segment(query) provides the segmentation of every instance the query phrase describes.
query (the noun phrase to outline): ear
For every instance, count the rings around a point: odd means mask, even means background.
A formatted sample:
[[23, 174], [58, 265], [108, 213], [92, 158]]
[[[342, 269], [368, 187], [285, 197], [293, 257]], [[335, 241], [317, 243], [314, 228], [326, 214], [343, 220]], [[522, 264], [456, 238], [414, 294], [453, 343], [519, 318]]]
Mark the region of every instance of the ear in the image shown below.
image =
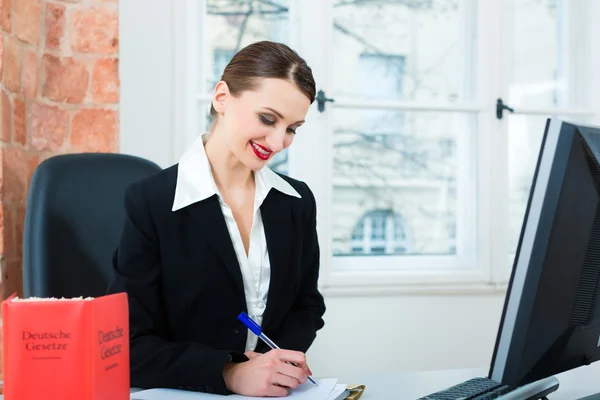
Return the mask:
[[213, 96], [212, 104], [215, 110], [219, 113], [223, 113], [225, 109], [226, 101], [230, 94], [227, 83], [224, 81], [220, 81], [216, 86], [214, 91]]

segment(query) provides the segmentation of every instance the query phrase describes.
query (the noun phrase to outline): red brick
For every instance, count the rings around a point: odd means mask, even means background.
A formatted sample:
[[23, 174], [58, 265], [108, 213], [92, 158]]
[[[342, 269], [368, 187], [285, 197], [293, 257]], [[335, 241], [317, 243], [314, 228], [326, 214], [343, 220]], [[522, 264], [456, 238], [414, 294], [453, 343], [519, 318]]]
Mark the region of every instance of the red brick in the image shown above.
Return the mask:
[[119, 103], [119, 90], [120, 86], [118, 70], [119, 60], [117, 59], [110, 58], [108, 59], [99, 59], [94, 63], [92, 75], [92, 103]]
[[42, 90], [42, 95], [57, 102], [80, 103], [85, 99], [88, 85], [89, 74], [87, 65], [85, 61], [72, 58], [59, 58], [46, 53], [43, 57], [43, 67], [45, 80]]
[[23, 241], [22, 243], [24, 227], [25, 211], [24, 206], [18, 206], [13, 215], [14, 221], [15, 245], [16, 255], [18, 258], [22, 258], [23, 250]]
[[5, 45], [3, 55], [3, 66], [4, 70], [3, 79], [4, 84], [7, 89], [15, 93], [19, 91], [19, 69], [21, 49], [21, 45], [14, 39], [9, 37], [5, 37]]
[[[4, 189], [3, 183], [4, 169], [3, 170], [4, 148], [0, 146], [0, 201], [4, 201], [4, 193], [3, 189]], [[4, 206], [1, 204], [0, 202], [0, 206]]]
[[35, 150], [40, 151], [45, 150], [56, 151], [60, 149], [64, 142], [66, 137], [68, 122], [68, 116], [67, 111], [63, 110], [58, 107], [45, 105], [33, 102], [30, 102], [27, 108], [27, 118], [29, 122], [30, 136], [31, 145]]
[[65, 6], [57, 3], [46, 3], [46, 40], [45, 47], [51, 49], [56, 49], [60, 48], [64, 36], [65, 24]]
[[15, 0], [13, 6], [13, 15], [14, 33], [22, 41], [35, 45], [39, 44], [42, 22], [42, 0]]
[[36, 169], [43, 159], [50, 158], [53, 154], [51, 153], [46, 153], [43, 155], [38, 153], [35, 157], [31, 157], [28, 162], [27, 188], [27, 192], [33, 176], [33, 175]]
[[3, 157], [3, 200], [9, 204], [25, 204], [27, 188], [30, 172], [30, 164], [33, 160], [37, 159], [37, 155], [28, 153], [23, 149], [15, 146], [5, 146]]
[[118, 36], [118, 15], [117, 10], [93, 7], [84, 7], [74, 10], [71, 16], [71, 34], [70, 41], [72, 50], [77, 52], [111, 54], [117, 54], [119, 41]]
[[11, 141], [12, 123], [12, 114], [13, 116], [11, 101], [7, 94], [2, 90], [0, 93], [1, 121], [1, 127], [0, 138], [3, 142], [8, 143]]
[[13, 141], [20, 144], [25, 145], [26, 143], [26, 129], [25, 108], [25, 104], [24, 100], [17, 97], [13, 99], [14, 130]]
[[84, 109], [77, 112], [73, 119], [71, 127], [71, 144], [73, 150], [85, 152], [113, 152], [117, 151], [118, 134], [118, 115], [116, 111], [107, 109]]
[[4, 205], [0, 203], [0, 256], [4, 255], [5, 243], [5, 234], [4, 232], [6, 228], [4, 221]]
[[4, 62], [4, 34], [0, 35], [0, 78], [1, 80], [3, 68]]
[[22, 261], [19, 259], [8, 260], [3, 260], [1, 265], [2, 271], [2, 283], [3, 297], [6, 298], [16, 293], [18, 296], [22, 297], [23, 293], [22, 286], [23, 286], [22, 279]]
[[21, 75], [21, 84], [25, 98], [34, 99], [37, 97], [38, 89], [38, 77], [39, 73], [38, 66], [38, 54], [33, 50], [25, 50], [23, 55]]
[[0, 7], [0, 26], [3, 31], [8, 33], [12, 33], [12, 0], [1, 0]]
[[16, 248], [14, 226], [14, 221], [12, 207], [4, 204], [0, 208], [2, 211], [2, 230], [1, 234], [3, 241], [3, 248], [1, 254], [5, 257], [14, 258], [16, 253]]

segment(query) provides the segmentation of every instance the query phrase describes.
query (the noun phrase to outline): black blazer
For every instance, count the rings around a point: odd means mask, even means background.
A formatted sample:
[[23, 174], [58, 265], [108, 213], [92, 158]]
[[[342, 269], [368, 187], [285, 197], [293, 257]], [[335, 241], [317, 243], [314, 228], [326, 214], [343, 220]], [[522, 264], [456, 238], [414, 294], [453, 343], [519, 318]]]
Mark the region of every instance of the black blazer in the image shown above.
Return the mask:
[[[243, 354], [248, 330], [236, 317], [243, 311], [247, 312], [243, 283], [239, 265], [218, 200], [216, 195], [177, 211], [172, 212], [177, 176], [177, 164], [128, 187], [125, 198], [126, 217], [119, 245], [113, 257], [115, 279], [109, 285], [108, 293], [125, 292], [129, 295], [131, 386], [144, 388], [163, 387], [227, 394], [222, 372], [226, 362], [248, 360]], [[261, 208], [271, 267], [271, 278], [267, 305], [263, 318], [263, 331], [282, 348], [306, 352], [315, 338], [317, 331], [323, 327], [324, 301], [317, 287], [319, 267], [319, 249], [316, 231], [316, 208], [314, 196], [305, 183], [283, 176], [303, 198], [290, 197], [272, 188]], [[259, 340], [256, 351], [265, 353], [269, 349]]]

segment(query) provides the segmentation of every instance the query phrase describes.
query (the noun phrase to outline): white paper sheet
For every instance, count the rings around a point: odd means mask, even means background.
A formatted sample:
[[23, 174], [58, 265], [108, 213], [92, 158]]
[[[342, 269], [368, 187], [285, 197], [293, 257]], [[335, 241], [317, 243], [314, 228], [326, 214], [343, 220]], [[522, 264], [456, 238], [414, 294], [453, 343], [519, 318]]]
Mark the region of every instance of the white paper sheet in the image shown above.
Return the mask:
[[[283, 399], [305, 400], [327, 400], [334, 399], [345, 390], [346, 385], [337, 385], [337, 379], [320, 379], [317, 386], [309, 382], [299, 386], [295, 389], [290, 391], [287, 397], [283, 397]], [[186, 391], [171, 389], [150, 389], [131, 394], [131, 400], [189, 400], [212, 399], [223, 399], [223, 396], [190, 391]], [[226, 399], [245, 400], [267, 400], [278, 399], [274, 397], [250, 397], [238, 395], [230, 395]], [[339, 393], [335, 394], [342, 386], [343, 388]]]
[[345, 384], [336, 384], [333, 390], [332, 390], [327, 398], [327, 400], [335, 400], [347, 389], [347, 385]]

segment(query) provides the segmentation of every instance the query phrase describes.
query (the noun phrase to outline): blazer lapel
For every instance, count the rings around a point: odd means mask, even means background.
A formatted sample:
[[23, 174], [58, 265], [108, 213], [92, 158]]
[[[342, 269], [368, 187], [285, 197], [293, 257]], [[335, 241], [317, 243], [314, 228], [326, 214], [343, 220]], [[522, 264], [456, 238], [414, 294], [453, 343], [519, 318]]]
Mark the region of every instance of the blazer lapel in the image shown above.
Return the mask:
[[282, 292], [285, 288], [285, 283], [288, 270], [289, 256], [291, 250], [293, 238], [293, 222], [291, 205], [288, 197], [276, 191], [272, 190], [271, 191], [261, 206], [261, 210], [271, 269], [271, 274], [267, 305], [263, 318], [263, 326], [267, 326], [271, 317], [278, 298], [282, 295]]
[[193, 224], [197, 231], [201, 233], [220, 257], [225, 266], [229, 271], [238, 289], [243, 295], [244, 291], [243, 281], [239, 264], [227, 226], [217, 196], [215, 195], [203, 201], [190, 205], [186, 209], [193, 220]]

